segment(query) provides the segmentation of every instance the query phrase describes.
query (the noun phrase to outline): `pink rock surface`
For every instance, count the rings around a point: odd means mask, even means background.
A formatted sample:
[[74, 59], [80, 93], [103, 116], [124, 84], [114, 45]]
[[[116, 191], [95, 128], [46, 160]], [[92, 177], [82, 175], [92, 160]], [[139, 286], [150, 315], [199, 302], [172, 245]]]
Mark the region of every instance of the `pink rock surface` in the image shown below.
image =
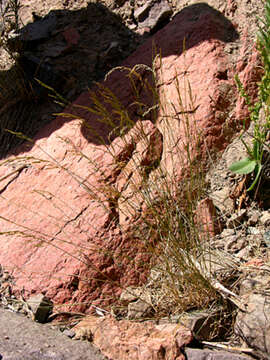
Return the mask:
[[203, 240], [208, 240], [212, 237], [221, 232], [221, 228], [218, 222], [216, 214], [216, 209], [214, 205], [212, 200], [208, 198], [205, 198], [199, 202], [197, 208], [195, 212], [195, 221], [198, 227], [199, 231], [200, 239]]
[[[237, 33], [231, 24], [222, 15], [205, 4], [198, 4], [186, 8], [177, 15], [170, 24], [157, 33], [126, 60], [124, 65], [130, 67], [141, 63], [151, 66], [154, 53], [161, 51], [162, 65], [156, 60], [157, 88], [162, 103], [143, 117], [139, 115], [156, 103], [144, 89], [140, 89], [137, 99], [125, 72], [113, 72], [105, 83], [120, 99], [122, 105], [129, 113], [129, 118], [138, 124], [124, 136], [119, 137], [94, 114], [83, 110], [78, 113], [86, 119], [85, 125], [78, 119], [57, 118], [37, 135], [34, 143], [17, 150], [19, 158], [9, 157], [0, 168], [1, 183], [0, 222], [1, 240], [0, 263], [13, 273], [15, 279], [14, 292], [24, 289], [27, 295], [41, 292], [52, 298], [56, 304], [74, 304], [79, 311], [89, 311], [93, 303], [106, 305], [118, 298], [123, 286], [133, 285], [145, 281], [150, 260], [146, 244], [148, 240], [141, 230], [135, 234], [131, 229], [140, 217], [142, 202], [136, 191], [144, 184], [157, 181], [160, 168], [165, 168], [171, 179], [178, 180], [187, 169], [186, 147], [189, 143], [191, 157], [203, 156], [209, 150], [224, 149], [233, 130], [243, 118], [244, 103], [238, 99], [233, 78], [238, 58], [232, 59], [224, 50], [227, 42], [237, 41]], [[255, 70], [258, 63], [257, 53], [253, 53], [248, 62], [239, 69], [241, 78], [254, 93], [258, 74]], [[88, 92], [79, 97], [75, 104], [89, 105], [91, 101]], [[119, 120], [106, 102], [108, 113], [115, 125], [119, 125]], [[140, 75], [151, 83], [151, 72], [139, 69]], [[140, 127], [148, 142], [136, 134]], [[187, 115], [190, 121], [190, 136], [187, 136]], [[245, 44], [238, 55], [248, 54]], [[192, 91], [192, 102], [190, 98], [186, 74]], [[136, 101], [145, 104], [142, 109], [134, 105]], [[140, 76], [134, 78], [140, 87]], [[183, 105], [179, 104], [179, 92], [179, 88]], [[153, 123], [155, 110], [159, 114]]]
[[88, 316], [83, 320], [74, 328], [77, 338], [87, 338], [93, 342], [107, 357], [114, 360], [184, 360], [185, 356], [182, 352], [183, 347], [191, 342], [192, 338], [191, 331], [179, 324], [171, 324], [155, 325], [151, 322], [137, 323], [125, 320], [116, 321], [113, 317], [109, 316], [103, 318], [99, 318], [92, 316]]

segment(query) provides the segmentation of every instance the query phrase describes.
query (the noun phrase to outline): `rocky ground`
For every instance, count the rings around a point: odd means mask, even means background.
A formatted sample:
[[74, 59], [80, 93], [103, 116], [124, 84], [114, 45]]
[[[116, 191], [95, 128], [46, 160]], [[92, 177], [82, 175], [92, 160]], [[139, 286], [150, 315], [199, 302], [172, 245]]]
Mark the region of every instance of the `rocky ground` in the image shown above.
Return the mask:
[[85, 342], [79, 341], [76, 343], [56, 329], [48, 325], [41, 325], [36, 323], [22, 315], [16, 314], [0, 308], [0, 317], [2, 326], [0, 332], [0, 360], [17, 360], [21, 359], [28, 360], [65, 360], [69, 359], [80, 360], [103, 360], [106, 358], [101, 355], [97, 349]]
[[[138, 323], [133, 321], [148, 318], [153, 312], [156, 273], [143, 287], [133, 287], [121, 292], [121, 300], [125, 305], [120, 322], [115, 321], [120, 312], [109, 314], [99, 306], [95, 306], [96, 317], [88, 317], [78, 324], [68, 336], [88, 339], [98, 346], [110, 359], [181, 359], [185, 357], [189, 359], [247, 359], [251, 355], [260, 359], [268, 359], [270, 351], [269, 338], [269, 237], [270, 216], [269, 211], [269, 175], [267, 169], [263, 173], [260, 196], [246, 193], [246, 185], [250, 179], [237, 176], [228, 171], [228, 165], [244, 156], [244, 147], [238, 139], [225, 147], [228, 136], [216, 136], [224, 119], [242, 119], [246, 113], [243, 104], [235, 94], [232, 82], [235, 71], [242, 73], [243, 81], [255, 92], [259, 74], [254, 42], [257, 28], [256, 15], [263, 16], [263, 6], [255, 1], [225, 1], [212, 0], [208, 4], [230, 20], [237, 31], [233, 31], [228, 22], [217, 16], [213, 22], [199, 17], [200, 12], [194, 8], [186, 26], [193, 21], [202, 21], [197, 28], [191, 28], [189, 37], [202, 26], [206, 26], [205, 32], [218, 34], [215, 45], [207, 38], [207, 47], [196, 49], [201, 43], [197, 40], [186, 61], [190, 66], [191, 78], [198, 89], [201, 116], [207, 115], [216, 128], [205, 135], [206, 142], [217, 147], [223, 142], [224, 153], [212, 167], [207, 177], [208, 185], [207, 200], [203, 208], [208, 222], [223, 230], [213, 234], [211, 245], [215, 252], [211, 259], [211, 273], [222, 295], [232, 306], [235, 322], [231, 322], [231, 337], [225, 339], [231, 342], [223, 342], [222, 334], [217, 337], [219, 344], [209, 343], [212, 324], [216, 324], [216, 312], [192, 312], [183, 318], [183, 314], [175, 314], [148, 322]], [[11, 90], [15, 95], [6, 102], [5, 96], [0, 111], [2, 131], [5, 127], [31, 136], [54, 119], [53, 112], [59, 112], [62, 108], [47, 99], [45, 90], [34, 82], [35, 76], [63, 94], [68, 101], [74, 100], [97, 80], [102, 80], [107, 72], [117, 65], [148, 39], [150, 44], [152, 34], [157, 34], [157, 41], [167, 37], [156, 33], [173, 19], [176, 13], [193, 3], [189, 1], [127, 1], [50, 1], [42, 2], [21, 0], [20, 16], [21, 34], [11, 34], [14, 50], [23, 43], [24, 51], [20, 63], [24, 67], [27, 87], [33, 87], [33, 97], [25, 100], [25, 92], [18, 90], [18, 82]], [[59, 340], [64, 351], [55, 343], [51, 345], [47, 326], [45, 333], [48, 349], [41, 355], [40, 344], [35, 349], [25, 348], [23, 344], [29, 342], [29, 333], [42, 331], [32, 323], [27, 323], [26, 336], [19, 334], [18, 353], [9, 344], [12, 335], [2, 326], [5, 351], [0, 353], [4, 359], [16, 359], [23, 350], [22, 358], [53, 359], [68, 358], [66, 340]], [[33, 309], [30, 299], [25, 299], [22, 285], [20, 297], [12, 295], [12, 287], [16, 280], [7, 272], [1, 271], [1, 303], [6, 309], [24, 313], [38, 321], [37, 308]], [[75, 276], [67, 285], [53, 281], [49, 282], [54, 299], [71, 299], [70, 292], [82, 291], [74, 301], [85, 299], [84, 284], [77, 284]], [[0, 191], [4, 200], [8, 188], [12, 181], [30, 172], [29, 178], [37, 187], [42, 185], [35, 182], [36, 175], [42, 173], [43, 167], [36, 169], [30, 163], [19, 168], [17, 163], [13, 166], [12, 180], [5, 182]], [[81, 220], [78, 238], [89, 231], [86, 224], [93, 220], [95, 228], [100, 225], [102, 231], [94, 237], [120, 241], [118, 232], [106, 234], [106, 226], [96, 220], [98, 214], [91, 208], [85, 220]], [[0, 67], [0, 86], [4, 92], [3, 79], [11, 79], [16, 68], [12, 60], [5, 51], [1, 48]], [[183, 63], [169, 63], [177, 58], [176, 52], [169, 51], [163, 63], [168, 75], [164, 82], [173, 97], [173, 91], [169, 87], [175, 74], [169, 71], [174, 67], [181, 67]], [[2, 159], [20, 141], [3, 131], [0, 133]], [[68, 152], [55, 140], [45, 148], [68, 162], [74, 159], [65, 157]], [[62, 134], [56, 121], [56, 125], [55, 138], [72, 134], [79, 138], [78, 131], [66, 124]], [[162, 127], [157, 131], [149, 121], [146, 128], [150, 137], [157, 136], [156, 148], [162, 152], [159, 142], [161, 137]], [[187, 348], [185, 355], [182, 350], [185, 344], [230, 350], [234, 353]], [[129, 64], [143, 58], [150, 64], [149, 50], [141, 47]], [[116, 77], [111, 80], [115, 89], [127, 96], [124, 90], [125, 83]], [[80, 205], [82, 214], [85, 203], [80, 193], [70, 200], [73, 207]], [[113, 294], [112, 288], [97, 288], [92, 284], [96, 298], [102, 297], [103, 293]], [[195, 66], [204, 80], [200, 83], [194, 74], [192, 58], [199, 58]], [[11, 313], [1, 312], [1, 323], [12, 323]], [[103, 258], [97, 260], [96, 267], [103, 261], [116, 279], [116, 270]], [[181, 37], [183, 33], [177, 32], [183, 19], [167, 34]], [[45, 138], [55, 131], [48, 125], [38, 139]], [[84, 359], [85, 345], [70, 345], [83, 353], [77, 359]], [[126, 154], [125, 150], [121, 155], [128, 165], [134, 154]], [[121, 214], [121, 197], [118, 202], [120, 223], [126, 221]], [[84, 132], [77, 145], [84, 146], [87, 138]], [[37, 270], [29, 256], [24, 264], [28, 263], [33, 271]], [[110, 166], [97, 150], [99, 157], [110, 172]], [[37, 266], [41, 266], [43, 260], [37, 250]], [[57, 203], [47, 214], [56, 216]], [[30, 197], [33, 204], [42, 206], [31, 193]], [[39, 221], [42, 230], [52, 223]], [[214, 13], [207, 8], [200, 10], [208, 16]], [[86, 104], [86, 95], [82, 95], [79, 102]], [[22, 248], [21, 257], [32, 249]], [[208, 58], [209, 72], [203, 62], [204, 58]], [[208, 106], [203, 101], [200, 92], [208, 99]], [[70, 222], [69, 218], [60, 229], [67, 228]], [[54, 270], [61, 272], [58, 259]], [[130, 268], [126, 279], [135, 275]], [[43, 286], [35, 281], [35, 291]], [[70, 218], [75, 219], [80, 215], [72, 212]], [[63, 185], [53, 181], [52, 188]], [[81, 271], [72, 265], [69, 271]], [[200, 126], [210, 128], [209, 121]], [[11, 249], [5, 252], [12, 259]], [[77, 168], [83, 173], [81, 161]], [[99, 358], [99, 354], [94, 354], [92, 359]], [[24, 223], [28, 225], [28, 218], [24, 217]], [[16, 185], [11, 194], [15, 197]], [[118, 184], [124, 181], [119, 176]], [[222, 128], [223, 134], [229, 129]], [[224, 33], [219, 28], [224, 25]], [[205, 41], [203, 32], [201, 42]], [[218, 41], [226, 44], [221, 46]]]

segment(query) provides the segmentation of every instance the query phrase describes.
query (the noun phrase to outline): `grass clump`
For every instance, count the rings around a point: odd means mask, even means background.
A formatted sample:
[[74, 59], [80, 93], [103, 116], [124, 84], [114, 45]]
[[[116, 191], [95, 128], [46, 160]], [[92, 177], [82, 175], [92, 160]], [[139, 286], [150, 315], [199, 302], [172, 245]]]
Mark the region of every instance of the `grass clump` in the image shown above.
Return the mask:
[[[105, 186], [101, 190], [110, 196], [110, 204], [108, 210], [115, 209], [115, 221], [125, 232], [125, 218], [133, 222], [132, 231], [136, 238], [142, 240], [145, 251], [151, 261], [142, 265], [149, 273], [154, 266], [154, 272], [159, 273], [161, 279], [155, 283], [150, 280], [149, 285], [155, 293], [154, 307], [157, 315], [172, 313], [199, 308], [206, 308], [210, 305], [224, 303], [218, 283], [211, 268], [215, 269], [211, 261], [218, 262], [210, 247], [210, 229], [202, 227], [196, 215], [198, 204], [206, 195], [205, 167], [201, 157], [197, 156], [201, 143], [200, 131], [196, 127], [195, 112], [189, 109], [196, 109], [189, 80], [185, 77], [181, 86], [176, 76], [175, 86], [177, 90], [177, 106], [166, 98], [166, 93], [161, 95], [159, 85], [162, 74], [162, 62], [160, 57], [155, 57], [153, 69], [139, 64], [132, 68], [117, 68], [121, 71], [125, 71], [133, 90], [134, 100], [131, 106], [136, 108], [136, 113], [141, 115], [141, 121], [134, 122], [126, 108], [110, 90], [99, 85], [98, 94], [90, 92], [92, 106], [87, 108], [75, 105], [76, 109], [89, 111], [95, 114], [100, 122], [111, 128], [110, 137], [120, 136], [123, 152], [118, 152], [119, 141], [107, 144], [91, 125], [82, 119], [84, 125], [99, 138], [114, 163], [114, 173], [121, 176], [126, 182], [122, 188], [110, 178], [106, 178], [106, 171], [95, 164], [96, 171], [103, 174]], [[185, 137], [179, 141], [171, 122], [172, 118], [183, 125]], [[163, 140], [165, 136], [172, 147], [163, 163], [162, 151], [158, 146]], [[145, 126], [149, 118], [158, 130], [155, 134], [157, 144]], [[162, 125], [158, 123], [158, 114], [164, 114]], [[94, 189], [88, 189], [92, 196], [96, 197]], [[176, 172], [181, 167], [187, 174]], [[160, 70], [159, 77], [155, 68], [158, 64]], [[61, 114], [67, 117], [75, 117], [71, 114]], [[183, 85], [185, 97], [181, 97]], [[128, 161], [124, 159], [129, 151]], [[120, 264], [123, 259], [114, 260]], [[149, 76], [141, 76], [146, 71]], [[141, 144], [142, 152], [136, 144]], [[169, 162], [170, 170], [166, 167]], [[147, 103], [145, 99], [152, 100]]]

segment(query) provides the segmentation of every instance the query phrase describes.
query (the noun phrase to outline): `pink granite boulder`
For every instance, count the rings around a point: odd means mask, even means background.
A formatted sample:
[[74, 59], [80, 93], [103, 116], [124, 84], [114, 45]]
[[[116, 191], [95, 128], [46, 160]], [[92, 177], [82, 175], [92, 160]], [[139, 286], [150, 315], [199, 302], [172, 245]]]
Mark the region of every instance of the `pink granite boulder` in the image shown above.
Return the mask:
[[[2, 162], [0, 169], [0, 224], [1, 240], [0, 263], [13, 274], [15, 280], [14, 291], [24, 290], [27, 296], [41, 292], [58, 304], [73, 304], [79, 311], [91, 311], [91, 304], [110, 304], [118, 298], [122, 288], [145, 281], [151, 260], [148, 245], [149, 241], [143, 231], [133, 231], [136, 222], [140, 223], [140, 216], [144, 201], [139, 190], [146, 184], [157, 181], [160, 168], [166, 169], [169, 179], [179, 180], [187, 168], [186, 150], [189, 145], [191, 158], [204, 157], [205, 153], [224, 149], [235, 129], [243, 119], [242, 112], [244, 106], [238, 97], [233, 79], [241, 51], [241, 36], [223, 15], [206, 4], [197, 4], [185, 8], [164, 28], [158, 32], [125, 61], [124, 66], [131, 67], [139, 63], [152, 67], [153, 53], [160, 53], [162, 60], [156, 59], [154, 67], [157, 78], [156, 89], [160, 99], [160, 104], [144, 88], [140, 88], [141, 78], [153, 85], [151, 72], [145, 66], [138, 69], [139, 77], [134, 75], [139, 91], [135, 94], [125, 71], [114, 71], [103, 84], [118, 96], [134, 124], [120, 137], [122, 129], [113, 132], [113, 127], [121, 125], [121, 120], [103, 97], [108, 114], [112, 120], [112, 125], [105, 125], [101, 117], [84, 109], [78, 112], [85, 120], [60, 117], [40, 131], [32, 143], [17, 150], [17, 157], [12, 155]], [[258, 75], [257, 67], [258, 59], [256, 52], [250, 54], [245, 46], [246, 63], [239, 69], [241, 77], [254, 93]], [[77, 98], [76, 105], [92, 106], [88, 91]], [[226, 50], [227, 44], [237, 44], [233, 59]], [[101, 98], [96, 87], [97, 100]], [[190, 122], [187, 133], [187, 116]]]

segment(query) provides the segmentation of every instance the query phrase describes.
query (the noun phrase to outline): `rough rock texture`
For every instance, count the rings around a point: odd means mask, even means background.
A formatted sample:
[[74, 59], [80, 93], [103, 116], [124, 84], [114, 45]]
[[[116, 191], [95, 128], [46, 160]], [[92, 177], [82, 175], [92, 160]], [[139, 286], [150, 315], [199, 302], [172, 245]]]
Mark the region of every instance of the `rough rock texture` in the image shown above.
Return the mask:
[[86, 338], [92, 341], [103, 353], [111, 359], [128, 360], [181, 360], [186, 359], [182, 352], [182, 348], [192, 340], [192, 336], [189, 330], [178, 324], [155, 325], [151, 322], [137, 323], [125, 320], [118, 321], [111, 317], [97, 318], [90, 315], [73, 328], [75, 330], [77, 338]]
[[[235, 333], [240, 336], [244, 343], [248, 346], [254, 348], [256, 351], [262, 358], [269, 357], [270, 349], [270, 342], [269, 333], [270, 329], [269, 320], [270, 309], [269, 304], [269, 297], [266, 290], [269, 286], [269, 281], [270, 281], [268, 272], [263, 272], [263, 263], [262, 259], [260, 264], [257, 262], [258, 267], [262, 266], [260, 273], [252, 272], [246, 278], [241, 285], [240, 292], [247, 305], [247, 312], [239, 312], [236, 319], [235, 328]], [[245, 265], [255, 267], [256, 265], [256, 261], [250, 261]]]
[[[126, 67], [141, 63], [151, 66], [153, 49], [161, 49], [162, 67], [158, 59], [155, 64], [157, 75], [158, 90], [161, 101], [160, 108], [143, 88], [136, 99], [125, 73], [113, 72], [104, 84], [117, 94], [136, 126], [119, 139], [111, 126], [106, 126], [91, 113], [80, 112], [86, 119], [84, 127], [79, 119], [72, 120], [59, 117], [39, 132], [32, 144], [20, 148], [17, 152], [21, 159], [10, 158], [1, 167], [0, 173], [1, 183], [0, 223], [2, 235], [0, 263], [12, 273], [15, 278], [17, 291], [24, 288], [27, 294], [43, 293], [57, 303], [71, 303], [81, 310], [89, 311], [91, 303], [110, 303], [119, 296], [122, 287], [145, 281], [150, 261], [149, 254], [145, 245], [149, 240], [142, 231], [134, 233], [131, 228], [139, 220], [143, 204], [136, 191], [144, 184], [153, 184], [159, 178], [159, 168], [166, 168], [169, 177], [178, 180], [182, 175], [187, 163], [184, 150], [189, 142], [191, 157], [205, 154], [207, 150], [224, 149], [227, 141], [232, 132], [232, 124], [243, 120], [243, 103], [238, 102], [233, 79], [236, 68], [253, 96], [258, 78], [258, 57], [255, 51], [251, 52], [249, 37], [236, 31], [237, 17], [235, 26], [218, 11], [205, 4], [196, 4], [185, 8], [163, 29], [158, 32], [125, 61]], [[78, 97], [77, 104], [88, 105], [90, 101], [88, 92]], [[191, 115], [190, 129], [192, 137], [186, 135], [186, 115]], [[142, 67], [139, 74], [151, 83], [151, 75]], [[121, 125], [110, 108], [106, 103], [114, 125]], [[188, 76], [192, 92], [193, 103], [189, 97], [188, 86], [184, 76]], [[180, 106], [176, 83], [184, 100]], [[155, 107], [143, 116], [150, 105]], [[144, 136], [138, 138], [138, 128]], [[144, 103], [142, 107], [136, 105], [140, 101]], [[155, 119], [155, 111], [159, 113]]]
[[270, 311], [269, 304], [269, 296], [265, 296], [265, 294], [258, 294], [252, 293], [246, 299], [248, 305], [246, 313], [238, 313], [237, 320], [235, 326], [235, 330], [236, 334], [240, 335], [245, 342], [249, 346], [253, 348], [262, 354], [269, 354], [270, 350], [270, 344], [269, 329], [270, 331], [269, 318]]
[[65, 336], [58, 330], [50, 328], [50, 324], [43, 325], [35, 323], [26, 317], [19, 314], [15, 314], [0, 308], [0, 317], [1, 321], [0, 334], [0, 360], [47, 360], [107, 360], [93, 345], [78, 341], [77, 343]]
[[[98, 2], [78, 1], [71, 0], [66, 2], [59, 0], [42, 2], [36, 1], [20, 0], [19, 19], [20, 31], [11, 30], [6, 21], [5, 33], [1, 35], [6, 45], [0, 47], [0, 88], [1, 92], [0, 107], [0, 157], [3, 158], [14, 146], [22, 143], [22, 139], [8, 133], [5, 129], [21, 132], [32, 138], [43, 126], [54, 118], [52, 114], [61, 111], [61, 107], [57, 107], [47, 96], [48, 91], [35, 80], [35, 78], [52, 87], [64, 96], [68, 101], [73, 101], [95, 81], [101, 80], [109, 69], [117, 65], [135, 50], [147, 35], [143, 37], [129, 29], [123, 18], [116, 15], [117, 9], [112, 10]], [[16, 52], [16, 56], [10, 56], [6, 49]], [[16, 66], [15, 57], [20, 66]], [[0, 15], [0, 25], [2, 20]]]
[[217, 222], [216, 210], [212, 200], [208, 198], [205, 198], [199, 202], [196, 210], [195, 219], [197, 225], [200, 233], [201, 239], [208, 239], [221, 231], [218, 221]]
[[205, 350], [193, 349], [187, 348], [185, 351], [188, 360], [239, 360], [246, 360], [251, 358], [249, 357], [248, 357], [241, 355], [231, 353], [223, 351], [217, 351]]
[[134, 16], [138, 22], [139, 29], [140, 28], [148, 28], [153, 31], [159, 27], [163, 24], [167, 22], [169, 22], [170, 17], [172, 14], [172, 10], [167, 1], [161, 0], [163, 1], [155, 2], [147, 2], [144, 6], [140, 7], [134, 12]]

